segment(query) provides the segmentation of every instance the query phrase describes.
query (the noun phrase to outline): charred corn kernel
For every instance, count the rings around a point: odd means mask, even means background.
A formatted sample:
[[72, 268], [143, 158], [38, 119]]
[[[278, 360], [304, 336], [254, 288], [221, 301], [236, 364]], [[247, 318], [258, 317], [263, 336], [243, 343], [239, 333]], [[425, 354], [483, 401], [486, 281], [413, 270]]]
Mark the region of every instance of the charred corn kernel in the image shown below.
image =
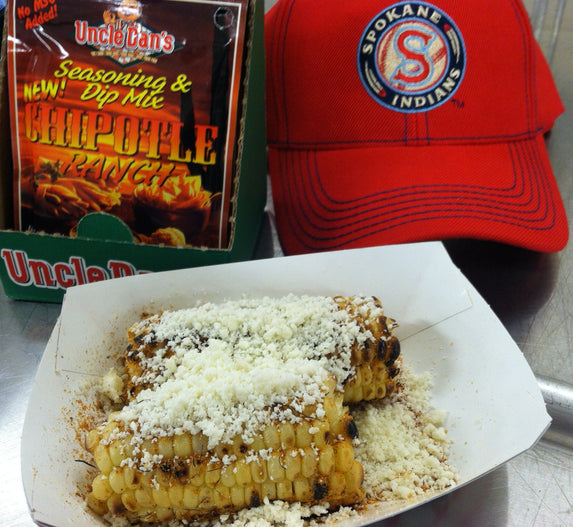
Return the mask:
[[330, 423], [334, 423], [338, 420], [339, 412], [339, 408], [334, 397], [330, 397], [325, 400], [324, 405], [324, 409], [326, 413], [327, 418]]
[[164, 471], [163, 468], [167, 468], [167, 466], [163, 465], [161, 470], [157, 472], [154, 477], [154, 485], [163, 487], [168, 486], [171, 480], [171, 474]]
[[329, 477], [328, 484], [329, 488], [329, 492], [335, 495], [341, 494], [344, 490], [346, 486], [346, 482], [344, 474], [339, 472], [332, 472]]
[[199, 491], [199, 508], [208, 510], [214, 507], [213, 495], [213, 491], [210, 487], [202, 486]]
[[253, 439], [253, 443], [250, 444], [250, 446], [246, 445], [244, 439], [240, 436], [236, 436], [230, 445], [231, 449], [229, 453], [232, 454], [239, 455], [244, 454], [247, 450], [255, 448], [253, 444], [255, 440], [260, 438], [258, 436]]
[[334, 468], [335, 464], [334, 451], [332, 446], [326, 445], [319, 453], [318, 467], [318, 471], [322, 474], [330, 474]]
[[151, 455], [156, 455], [158, 454], [157, 449], [157, 441], [147, 440], [146, 440], [142, 442], [141, 450], [150, 454]]
[[109, 483], [114, 493], [121, 494], [126, 490], [127, 486], [126, 487], [123, 471], [121, 468], [116, 467], [110, 472], [109, 477]]
[[374, 389], [377, 398], [383, 398], [386, 394], [386, 389], [384, 385], [383, 385], [381, 381]]
[[316, 473], [318, 464], [317, 454], [312, 447], [305, 448], [301, 457], [301, 473], [304, 478], [310, 478]]
[[141, 478], [139, 472], [129, 466], [125, 466], [123, 469], [124, 479], [126, 487], [133, 490], [139, 487]]
[[296, 438], [293, 424], [289, 422], [279, 424], [280, 446], [283, 450], [290, 449], [294, 447], [296, 443]]
[[218, 444], [220, 445], [216, 445], [212, 452], [215, 457], [219, 459], [221, 459], [226, 456], [227, 456], [232, 453], [233, 449], [233, 445], [223, 444]]
[[287, 501], [292, 501], [293, 497], [293, 487], [291, 481], [282, 481], [277, 484], [277, 499]]
[[106, 446], [102, 444], [98, 444], [95, 449], [93, 453], [95, 462], [100, 471], [105, 474], [110, 472], [114, 466], [110, 458], [109, 454], [109, 450]]
[[232, 505], [231, 496], [229, 488], [219, 483], [214, 490], [213, 497], [214, 503], [216, 508], [220, 510], [224, 509]]
[[174, 454], [173, 442], [173, 438], [169, 437], [161, 437], [158, 441], [158, 446], [157, 450], [159, 455], [165, 458], [173, 458]]
[[279, 431], [274, 427], [266, 427], [263, 431], [263, 436], [266, 449], [270, 449], [277, 450], [280, 448], [280, 442]]
[[169, 499], [169, 494], [166, 488], [161, 487], [159, 488], [152, 488], [152, 497], [154, 502], [158, 507], [162, 507], [166, 508], [170, 507], [171, 503]]
[[202, 434], [198, 434], [192, 436], [193, 451], [196, 456], [204, 455], [207, 451], [208, 440], [207, 437]]
[[174, 437], [173, 444], [173, 449], [174, 455], [183, 458], [190, 456], [192, 453], [192, 447], [191, 436], [188, 434], [179, 434]]
[[225, 486], [230, 488], [236, 485], [236, 479], [234, 471], [235, 467], [234, 465], [227, 465], [221, 469], [221, 481]]
[[137, 512], [139, 509], [139, 505], [135, 496], [135, 491], [130, 490], [122, 493], [121, 498], [123, 504], [128, 511], [133, 512]]
[[282, 482], [285, 478], [285, 470], [282, 464], [279, 453], [273, 452], [267, 461], [267, 467], [269, 479], [274, 482]]
[[220, 481], [221, 477], [221, 468], [216, 465], [209, 465], [205, 473], [205, 484], [211, 486], [215, 485]]
[[141, 508], [150, 508], [154, 506], [154, 502], [152, 494], [150, 489], [143, 488], [135, 489], [134, 495], [137, 501]]
[[206, 467], [204, 463], [197, 463], [190, 466], [189, 471], [189, 480], [192, 485], [199, 487], [204, 484], [206, 471]]
[[102, 501], [106, 501], [114, 492], [109, 483], [108, 477], [100, 473], [92, 482], [92, 492], [94, 497], [98, 500]]
[[100, 440], [100, 433], [98, 429], [94, 429], [90, 431], [89, 431], [86, 437], [85, 445], [87, 450], [89, 451], [93, 451], [99, 442]]
[[110, 446], [108, 451], [111, 463], [116, 466], [120, 465], [122, 460], [126, 457], [125, 454], [124, 448], [122, 443], [118, 441], [114, 441]]
[[266, 463], [263, 459], [258, 459], [250, 462], [249, 464], [251, 468], [251, 476], [254, 483], [260, 484], [267, 480], [267, 476]]
[[237, 457], [240, 457], [244, 455], [246, 451], [253, 451], [257, 452], [265, 449], [266, 447], [264, 438], [260, 434], [254, 438], [252, 443], [247, 447], [242, 441], [238, 441], [234, 448], [234, 452]]
[[345, 473], [346, 483], [347, 487], [351, 489], [360, 490], [364, 479], [364, 472], [361, 463], [355, 460], [352, 465], [349, 471]]
[[328, 420], [322, 420], [317, 422], [313, 423], [313, 426], [309, 428], [309, 432], [312, 431], [312, 444], [319, 448], [324, 446], [328, 442], [329, 436], [329, 432], [330, 428]]
[[230, 494], [231, 502], [236, 509], [240, 509], [245, 507], [245, 498], [244, 487], [235, 486], [230, 489]]
[[268, 498], [269, 500], [273, 500], [277, 499], [276, 488], [276, 484], [268, 480], [261, 485], [261, 497], [264, 498]]
[[296, 451], [289, 451], [284, 457], [285, 475], [287, 480], [291, 481], [291, 482], [298, 478], [301, 473], [301, 459]]
[[120, 495], [114, 493], [107, 501], [107, 507], [110, 513], [115, 514], [115, 515], [120, 514], [124, 510], [124, 506]]
[[184, 488], [183, 499], [183, 507], [187, 509], [192, 510], [198, 508], [199, 504], [199, 488], [188, 485]]
[[304, 448], [310, 446], [312, 438], [309, 432], [311, 427], [309, 421], [303, 421], [299, 423], [295, 429], [296, 443], [297, 448]]
[[235, 477], [237, 485], [241, 486], [245, 486], [251, 483], [252, 479], [251, 470], [248, 463], [244, 459], [238, 461], [236, 465]]
[[338, 442], [334, 447], [335, 467], [337, 472], [345, 473], [349, 471], [352, 467], [354, 460], [354, 451], [352, 445], [347, 442]]
[[173, 511], [168, 507], [158, 507], [156, 511], [156, 516], [158, 521], [161, 522], [169, 521], [173, 519], [174, 517]]
[[309, 502], [312, 498], [312, 487], [308, 479], [303, 477], [298, 479], [294, 480], [293, 484], [293, 488], [294, 494], [296, 500], [302, 502]]
[[244, 488], [245, 494], [245, 502], [247, 506], [254, 507], [260, 506], [261, 503], [261, 499], [258, 486], [252, 484]]
[[367, 385], [363, 385], [362, 388], [362, 398], [365, 400], [371, 400], [376, 398], [376, 392], [375, 387], [371, 384]]
[[176, 484], [172, 486], [168, 489], [168, 495], [171, 506], [175, 508], [179, 508], [183, 506], [184, 496], [184, 486]]
[[87, 497], [87, 504], [90, 509], [94, 511], [97, 515], [103, 516], [108, 513], [107, 500], [100, 500], [99, 498], [95, 497], [93, 493], [89, 493]]

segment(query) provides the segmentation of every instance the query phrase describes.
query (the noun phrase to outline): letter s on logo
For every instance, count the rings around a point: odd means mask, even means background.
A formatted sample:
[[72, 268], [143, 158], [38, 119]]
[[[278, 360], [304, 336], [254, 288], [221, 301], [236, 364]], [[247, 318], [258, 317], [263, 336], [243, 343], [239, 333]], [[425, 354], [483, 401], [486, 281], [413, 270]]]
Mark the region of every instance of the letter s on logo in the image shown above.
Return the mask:
[[424, 32], [419, 29], [409, 28], [405, 28], [396, 35], [394, 42], [395, 49], [397, 53], [401, 58], [401, 62], [396, 68], [391, 78], [394, 81], [409, 84], [418, 84], [424, 82], [432, 75], [433, 69], [433, 63], [429, 51], [430, 46], [436, 37], [434, 33], [428, 33]]

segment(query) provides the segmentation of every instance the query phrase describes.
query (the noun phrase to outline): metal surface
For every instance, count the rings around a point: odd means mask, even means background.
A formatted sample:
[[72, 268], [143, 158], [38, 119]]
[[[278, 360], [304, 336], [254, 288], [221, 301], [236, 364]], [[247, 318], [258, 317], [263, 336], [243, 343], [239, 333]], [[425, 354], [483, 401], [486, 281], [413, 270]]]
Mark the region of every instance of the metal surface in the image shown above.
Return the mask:
[[[542, 255], [506, 246], [474, 241], [451, 241], [445, 245], [453, 259], [489, 303], [520, 347], [536, 375], [554, 422], [545, 436], [535, 447], [476, 481], [442, 498], [385, 522], [384, 526], [542, 527], [573, 526], [573, 241], [560, 254]], [[60, 305], [10, 301], [0, 292], [0, 487], [0, 527], [33, 527], [21, 486], [19, 445], [25, 410], [37, 366], [60, 311]], [[549, 61], [563, 100], [571, 109], [559, 118], [548, 140], [549, 152], [573, 230], [573, 66], [573, 5], [565, 0], [526, 0], [536, 34]], [[258, 249], [259, 256], [280, 255], [280, 250], [272, 229], [272, 211], [269, 211]]]
[[547, 409], [553, 419], [551, 428], [547, 432], [544, 437], [545, 441], [550, 441], [556, 443], [573, 451], [573, 386], [558, 382], [554, 380], [538, 376], [537, 380], [543, 394]]

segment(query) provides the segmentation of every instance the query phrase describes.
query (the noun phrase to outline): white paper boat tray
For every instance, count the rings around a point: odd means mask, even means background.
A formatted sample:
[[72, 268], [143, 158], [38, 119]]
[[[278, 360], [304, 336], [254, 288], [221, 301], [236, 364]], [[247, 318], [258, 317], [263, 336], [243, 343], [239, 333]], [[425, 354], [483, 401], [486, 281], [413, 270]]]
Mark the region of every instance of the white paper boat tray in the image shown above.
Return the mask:
[[[549, 426], [550, 419], [535, 378], [520, 350], [480, 295], [452, 263], [442, 245], [433, 242], [278, 258], [144, 275], [102, 282], [69, 289], [63, 302], [61, 314], [44, 353], [33, 388], [23, 430], [22, 445], [22, 469], [24, 488], [32, 516], [36, 522], [54, 526], [91, 526], [104, 523], [87, 511], [77, 489], [85, 482], [89, 467], [76, 461], [80, 446], [70, 419], [81, 418], [70, 414], [87, 377], [104, 375], [113, 364], [112, 355], [123, 347], [126, 328], [141, 317], [141, 313], [192, 306], [198, 301], [216, 301], [248, 296], [281, 296], [289, 293], [332, 295], [374, 294], [382, 301], [386, 314], [398, 321], [397, 336], [401, 339], [403, 362], [415, 373], [430, 371], [434, 378], [432, 405], [448, 414], [446, 425], [452, 444], [451, 462], [459, 472], [461, 486], [485, 474], [533, 446]], [[399, 513], [441, 495], [437, 494], [420, 501], [369, 508], [344, 525], [366, 525]]]

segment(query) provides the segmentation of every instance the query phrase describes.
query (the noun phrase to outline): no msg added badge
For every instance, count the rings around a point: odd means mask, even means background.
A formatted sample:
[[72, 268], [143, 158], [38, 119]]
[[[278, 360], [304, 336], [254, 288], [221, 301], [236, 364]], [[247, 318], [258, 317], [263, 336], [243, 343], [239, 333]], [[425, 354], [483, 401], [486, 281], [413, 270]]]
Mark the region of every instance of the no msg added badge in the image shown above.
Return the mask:
[[454, 94], [463, 78], [466, 60], [464, 43], [460, 32], [447, 14], [430, 4], [419, 2], [403, 2], [392, 5], [372, 19], [362, 35], [358, 51], [358, 68], [361, 80], [370, 95], [380, 104], [390, 109], [408, 113], [427, 111], [444, 103]]

